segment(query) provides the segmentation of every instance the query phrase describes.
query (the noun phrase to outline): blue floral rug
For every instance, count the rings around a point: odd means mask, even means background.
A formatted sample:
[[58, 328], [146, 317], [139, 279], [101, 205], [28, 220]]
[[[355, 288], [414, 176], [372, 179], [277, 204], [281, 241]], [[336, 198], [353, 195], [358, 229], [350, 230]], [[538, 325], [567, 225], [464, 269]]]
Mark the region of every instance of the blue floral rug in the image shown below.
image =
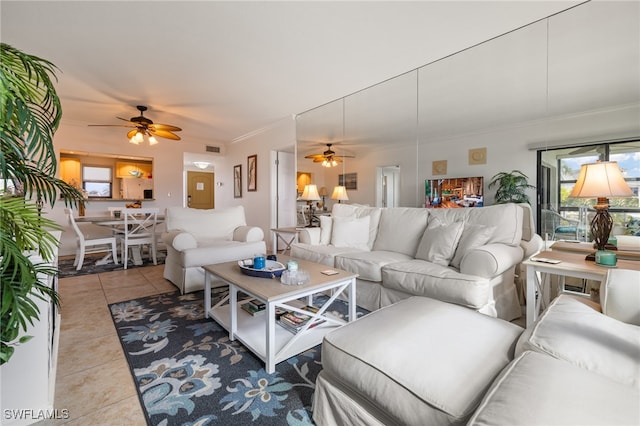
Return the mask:
[[[274, 374], [266, 373], [262, 362], [237, 341], [230, 341], [227, 332], [213, 320], [203, 318], [203, 291], [187, 294], [167, 293], [110, 305], [111, 313], [134, 379], [142, 406], [149, 425], [211, 425], [216, 424], [233, 425], [312, 425], [311, 409], [316, 377], [321, 369], [320, 345], [277, 365]], [[328, 308], [334, 315], [345, 316], [349, 307], [344, 301], [336, 301]], [[318, 296], [314, 298], [314, 305], [320, 306], [327, 300], [327, 296]], [[358, 308], [358, 316], [365, 314], [366, 310]]]
[[[75, 256], [66, 256], [58, 260], [58, 274], [59, 278], [63, 278], [91, 274], [103, 273], [118, 270], [123, 270], [124, 266], [119, 255], [119, 265], [112, 262], [102, 265], [96, 265], [96, 262], [104, 257], [104, 253], [86, 255], [83, 263], [83, 267], [78, 271], [73, 264]], [[152, 260], [145, 256], [141, 265], [136, 265], [131, 261], [127, 264], [128, 269], [132, 269], [142, 267], [153, 266]], [[157, 264], [165, 264], [166, 250], [157, 250]]]

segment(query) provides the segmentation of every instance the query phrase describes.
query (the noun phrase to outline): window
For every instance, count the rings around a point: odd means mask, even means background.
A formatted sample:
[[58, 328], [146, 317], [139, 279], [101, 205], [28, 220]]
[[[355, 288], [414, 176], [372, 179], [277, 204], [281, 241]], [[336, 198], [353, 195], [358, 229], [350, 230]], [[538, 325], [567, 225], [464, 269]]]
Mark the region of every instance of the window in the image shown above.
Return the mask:
[[595, 200], [568, 197], [576, 182], [582, 164], [599, 161], [617, 161], [622, 173], [635, 196], [626, 198], [613, 198], [609, 200], [610, 207], [609, 211], [614, 221], [612, 235], [629, 234], [640, 234], [638, 227], [640, 222], [640, 140], [617, 143], [607, 143], [585, 146], [538, 151], [538, 193], [539, 197], [538, 232], [542, 235], [554, 239], [577, 239], [590, 242], [590, 221], [595, 213], [593, 206]]
[[112, 198], [112, 168], [108, 167], [90, 166], [82, 166], [83, 188], [87, 193], [89, 198]]

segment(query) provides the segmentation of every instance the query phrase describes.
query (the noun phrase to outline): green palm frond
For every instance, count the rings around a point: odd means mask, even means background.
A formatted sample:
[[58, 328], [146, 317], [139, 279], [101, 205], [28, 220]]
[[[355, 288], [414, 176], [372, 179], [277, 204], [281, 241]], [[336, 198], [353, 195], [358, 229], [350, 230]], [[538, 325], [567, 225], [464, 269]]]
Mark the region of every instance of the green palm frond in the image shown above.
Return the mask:
[[22, 190], [21, 197], [5, 194], [6, 184], [0, 190], [0, 276], [1, 282], [0, 365], [10, 360], [17, 344], [25, 343], [30, 337], [24, 335], [28, 326], [39, 318], [37, 299], [59, 303], [57, 292], [43, 283], [42, 277], [58, 274], [56, 268], [47, 263], [53, 259], [58, 240], [48, 231], [61, 228], [54, 222], [42, 216], [34, 200], [52, 205], [61, 197], [67, 205], [75, 206], [83, 200], [82, 193], [78, 190], [56, 177], [57, 159], [53, 142], [54, 135], [59, 126], [62, 112], [60, 100], [53, 84], [57, 68], [49, 61], [25, 53], [4, 43], [0, 44], [0, 180], [11, 181]]
[[535, 189], [535, 186], [528, 184], [528, 178], [525, 174], [518, 170], [514, 170], [510, 172], [501, 172], [493, 176], [488, 185], [490, 189], [497, 185], [498, 187], [495, 197], [496, 204], [513, 203], [530, 203], [529, 197], [525, 194], [527, 189]]

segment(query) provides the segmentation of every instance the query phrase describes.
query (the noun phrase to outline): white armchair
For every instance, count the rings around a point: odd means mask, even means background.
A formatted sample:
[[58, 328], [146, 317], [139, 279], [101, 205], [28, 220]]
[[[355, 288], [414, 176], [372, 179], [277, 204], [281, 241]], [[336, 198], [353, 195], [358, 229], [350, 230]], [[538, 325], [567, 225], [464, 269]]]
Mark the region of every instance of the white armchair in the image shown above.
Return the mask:
[[171, 207], [166, 210], [165, 221], [167, 231], [162, 234], [162, 240], [167, 248], [167, 256], [164, 269], [164, 277], [177, 286], [183, 294], [204, 288], [204, 272], [201, 266], [249, 258], [253, 257], [257, 253], [266, 253], [266, 245], [264, 241], [264, 233], [261, 228], [246, 225], [244, 210], [242, 206], [219, 210], [203, 210], [187, 208]]

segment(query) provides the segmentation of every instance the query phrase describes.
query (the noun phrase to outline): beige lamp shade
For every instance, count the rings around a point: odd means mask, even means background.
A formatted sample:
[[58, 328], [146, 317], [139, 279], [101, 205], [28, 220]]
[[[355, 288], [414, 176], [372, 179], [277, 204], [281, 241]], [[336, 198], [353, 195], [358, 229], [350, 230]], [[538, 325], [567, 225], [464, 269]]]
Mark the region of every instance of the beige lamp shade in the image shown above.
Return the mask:
[[310, 201], [317, 201], [321, 199], [318, 193], [317, 185], [313, 184], [308, 184], [310, 185], [305, 185], [305, 187], [302, 195], [299, 200]]
[[335, 186], [331, 197], [332, 199], [342, 201], [349, 200], [347, 192], [345, 187], [343, 186]]
[[323, 186], [323, 187], [320, 188], [319, 193], [320, 196], [323, 197], [327, 196], [328, 194], [327, 188]]
[[[616, 161], [610, 162], [602, 162], [583, 164], [580, 171], [576, 184], [569, 197], [580, 198], [597, 198], [597, 202], [594, 206], [596, 213], [591, 222], [591, 235], [594, 241], [597, 250], [601, 251], [606, 249], [608, 241], [613, 224], [613, 220], [608, 212], [609, 204], [608, 197], [625, 197], [632, 196], [633, 192], [625, 181]], [[586, 260], [596, 260], [595, 252], [587, 255]]]
[[602, 198], [625, 197], [633, 196], [633, 193], [623, 176], [616, 161], [611, 161], [607, 162], [602, 162], [583, 164], [576, 183], [569, 197], [576, 198]]

